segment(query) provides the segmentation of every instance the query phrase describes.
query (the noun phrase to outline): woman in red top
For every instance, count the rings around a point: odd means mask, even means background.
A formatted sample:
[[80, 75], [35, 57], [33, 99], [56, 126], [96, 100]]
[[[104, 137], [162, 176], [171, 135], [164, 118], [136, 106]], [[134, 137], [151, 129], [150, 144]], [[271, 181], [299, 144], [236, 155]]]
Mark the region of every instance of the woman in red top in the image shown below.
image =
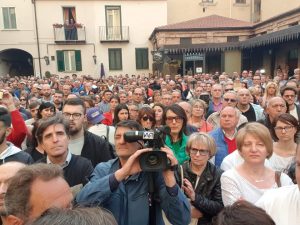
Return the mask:
[[105, 118], [106, 119], [102, 120], [102, 124], [108, 125], [109, 126], [113, 125], [114, 116], [114, 112], [116, 107], [120, 102], [120, 100], [118, 96], [112, 96], [110, 99], [109, 103], [110, 105], [110, 111], [109, 111], [105, 113], [103, 113], [103, 115]]

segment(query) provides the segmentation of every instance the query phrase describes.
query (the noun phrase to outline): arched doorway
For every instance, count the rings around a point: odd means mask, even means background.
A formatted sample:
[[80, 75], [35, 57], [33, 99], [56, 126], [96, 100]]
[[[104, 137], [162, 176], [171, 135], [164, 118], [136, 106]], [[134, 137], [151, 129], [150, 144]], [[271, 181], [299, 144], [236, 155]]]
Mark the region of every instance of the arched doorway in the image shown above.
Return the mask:
[[0, 52], [0, 71], [3, 75], [8, 74], [12, 77], [15, 76], [30, 76], [34, 75], [33, 64], [33, 58], [31, 54], [23, 50], [17, 49], [7, 49]]

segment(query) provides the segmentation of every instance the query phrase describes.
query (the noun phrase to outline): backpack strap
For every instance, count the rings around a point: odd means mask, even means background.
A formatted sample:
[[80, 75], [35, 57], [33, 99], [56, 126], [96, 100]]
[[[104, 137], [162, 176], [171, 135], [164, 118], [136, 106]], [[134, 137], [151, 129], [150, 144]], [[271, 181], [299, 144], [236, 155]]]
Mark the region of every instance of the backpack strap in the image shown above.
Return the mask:
[[106, 139], [109, 143], [109, 131], [110, 129], [108, 125], [106, 127]]

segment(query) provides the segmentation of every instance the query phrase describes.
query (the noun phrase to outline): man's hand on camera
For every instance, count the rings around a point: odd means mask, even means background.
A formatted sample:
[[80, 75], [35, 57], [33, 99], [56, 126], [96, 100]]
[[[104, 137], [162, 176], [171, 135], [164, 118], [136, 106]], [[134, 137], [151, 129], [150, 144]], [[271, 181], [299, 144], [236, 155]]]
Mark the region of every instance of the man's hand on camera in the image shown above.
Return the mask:
[[153, 150], [150, 148], [145, 149], [137, 150], [134, 154], [130, 156], [124, 165], [120, 169], [115, 172], [115, 176], [118, 181], [120, 182], [128, 177], [128, 176], [141, 172], [141, 168], [139, 162], [139, 157], [142, 153], [147, 152]]
[[[174, 171], [170, 169], [166, 169], [168, 170], [163, 171], [163, 176], [167, 187], [173, 187], [176, 183], [175, 177], [174, 175]], [[161, 150], [162, 151], [166, 152], [167, 156], [167, 157], [170, 161], [171, 167], [177, 166], [178, 164], [178, 162], [171, 149], [170, 149], [166, 147], [162, 147]]]

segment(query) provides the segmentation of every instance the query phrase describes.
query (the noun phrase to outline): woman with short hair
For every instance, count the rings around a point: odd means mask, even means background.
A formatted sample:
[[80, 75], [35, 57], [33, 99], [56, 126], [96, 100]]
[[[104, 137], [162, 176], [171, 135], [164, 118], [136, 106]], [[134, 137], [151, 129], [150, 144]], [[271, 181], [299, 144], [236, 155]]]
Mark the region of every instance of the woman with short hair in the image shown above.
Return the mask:
[[155, 113], [153, 109], [149, 107], [142, 107], [139, 111], [138, 120], [137, 120], [142, 126], [145, 130], [150, 130], [154, 127], [155, 123]]
[[254, 122], [253, 123], [249, 123], [239, 130], [236, 137], [237, 149], [244, 160], [245, 161], [236, 167], [226, 171], [221, 175], [222, 198], [225, 206], [232, 204], [238, 200], [243, 199], [248, 201], [254, 204], [264, 193], [264, 192], [270, 189], [293, 184], [290, 178], [285, 173], [275, 173], [275, 171], [265, 166], [265, 159], [271, 157], [273, 150], [273, 142], [269, 130], [264, 125]]
[[221, 191], [221, 184], [220, 179], [222, 171], [208, 161], [216, 154], [216, 145], [214, 139], [207, 134], [202, 132], [199, 133], [193, 133], [188, 139], [186, 147], [186, 151], [190, 158], [190, 160], [184, 162], [182, 166], [179, 167], [177, 171], [179, 182], [188, 198], [191, 200], [191, 208], [193, 220], [198, 220], [197, 225], [210, 224], [213, 217], [217, 215], [222, 210], [223, 206]]
[[212, 125], [208, 123], [205, 119], [205, 117], [207, 110], [208, 106], [207, 105], [203, 100], [197, 99], [196, 100], [192, 100], [191, 103], [192, 109], [190, 118], [188, 118], [189, 124], [190, 124], [196, 127], [199, 132], [208, 132], [212, 130], [213, 129]]

